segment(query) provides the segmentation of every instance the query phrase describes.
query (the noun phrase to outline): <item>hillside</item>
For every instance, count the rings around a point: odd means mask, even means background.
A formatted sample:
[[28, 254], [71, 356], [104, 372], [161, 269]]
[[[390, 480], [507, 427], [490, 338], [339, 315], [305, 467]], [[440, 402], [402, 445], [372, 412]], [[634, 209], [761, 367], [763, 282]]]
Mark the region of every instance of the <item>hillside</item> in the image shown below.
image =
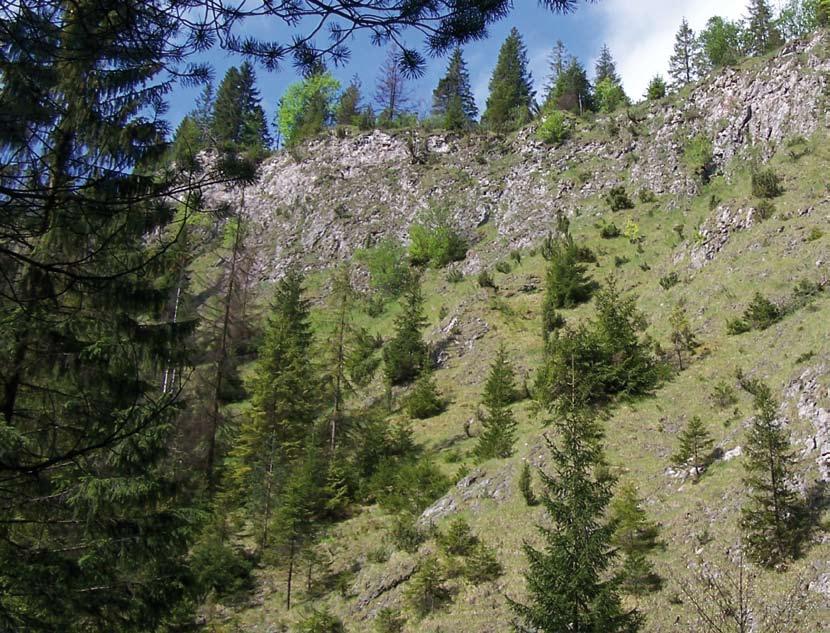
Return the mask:
[[[601, 285], [613, 274], [646, 318], [648, 342], [672, 350], [670, 315], [681, 304], [698, 342], [694, 354], [646, 397], [613, 400], [604, 411], [605, 446], [611, 469], [623, 484], [633, 484], [664, 545], [651, 554], [662, 588], [624, 601], [645, 613], [648, 633], [694, 630], [698, 616], [686, 592], [703, 560], [725, 571], [738, 559], [740, 508], [744, 500], [743, 452], [753, 415], [752, 397], [740, 389], [736, 371], [770, 385], [796, 452], [799, 491], [810, 500], [812, 529], [802, 555], [782, 571], [754, 569], [754, 605], [773, 609], [795, 603], [811, 605], [806, 631], [822, 631], [830, 619], [830, 540], [827, 535], [830, 474], [830, 336], [830, 36], [826, 32], [726, 70], [665, 99], [575, 124], [570, 139], [557, 146], [543, 144], [529, 128], [512, 135], [340, 130], [264, 161], [257, 182], [243, 193], [211, 189], [207, 198], [235, 205], [252, 226], [246, 246], [256, 287], [256, 315], [265, 312], [276, 280], [297, 266], [306, 273], [317, 327], [323, 322], [332, 269], [387, 237], [407, 242], [411, 225], [429, 208], [442, 207], [471, 246], [464, 260], [448, 266], [464, 275], [450, 280], [447, 269], [426, 269], [421, 279], [428, 325], [424, 332], [436, 364], [434, 378], [449, 406], [437, 416], [412, 422], [413, 436], [454, 485], [417, 517], [420, 527], [445, 532], [451, 520], [462, 515], [482, 541], [494, 548], [504, 573], [493, 581], [474, 583], [449, 573], [447, 604], [420, 620], [409, 613], [404, 596], [414, 571], [438, 546], [434, 532], [412, 552], [402, 551], [393, 537], [393, 516], [378, 505], [351, 507], [347, 518], [327, 526], [315, 547], [314, 582], [297, 582], [295, 607], [285, 612], [286, 569], [279, 557], [259, 560], [250, 599], [224, 604], [217, 598], [203, 608], [206, 631], [280, 631], [324, 605], [343, 620], [347, 631], [369, 631], [382, 609], [401, 610], [407, 618], [403, 630], [447, 633], [508, 631], [512, 617], [504, 596], [522, 601], [525, 595], [523, 542], [540, 543], [535, 525], [547, 522], [542, 506], [527, 506], [517, 484], [524, 462], [549, 471], [545, 415], [529, 398], [514, 405], [520, 437], [513, 457], [477, 463], [474, 453], [482, 388], [499, 346], [505, 346], [521, 383], [530, 386], [544, 359], [541, 317], [546, 267], [542, 245], [562, 217], [568, 218], [574, 240], [597, 255], [589, 274]], [[670, 463], [681, 430], [694, 415], [702, 419], [715, 441], [714, 460], [700, 481]], [[727, 320], [739, 318], [758, 292], [782, 309], [782, 317], [766, 329], [728, 335]], [[388, 342], [400, 307], [392, 300], [382, 311], [356, 310], [356, 320]], [[225, 271], [217, 261], [218, 247], [196, 261], [204, 299]], [[781, 190], [768, 200], [753, 194], [752, 173], [769, 169], [779, 177]], [[354, 409], [384, 401], [384, 387], [380, 375], [347, 403]], [[593, 302], [560, 311], [569, 325], [587, 322], [595, 313]], [[623, 187], [633, 206], [612, 212], [606, 198], [616, 187]], [[396, 388], [389, 423], [405, 421], [404, 390]], [[355, 259], [354, 282], [363, 291], [371, 286], [368, 271]], [[235, 538], [242, 547], [253, 549], [250, 527], [241, 522]], [[712, 154], [699, 165], [695, 149], [709, 144]], [[479, 272], [491, 272], [494, 286], [481, 287]], [[621, 230], [615, 238], [600, 235], [612, 223]], [[241, 372], [250, 378], [257, 366], [249, 362]]]

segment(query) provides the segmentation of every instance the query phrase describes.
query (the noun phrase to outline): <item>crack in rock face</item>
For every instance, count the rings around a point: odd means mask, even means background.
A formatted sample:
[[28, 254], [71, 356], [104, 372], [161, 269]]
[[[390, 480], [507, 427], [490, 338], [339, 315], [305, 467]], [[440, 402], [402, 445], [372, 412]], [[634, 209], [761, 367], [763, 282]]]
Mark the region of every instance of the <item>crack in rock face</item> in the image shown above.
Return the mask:
[[815, 454], [821, 481], [825, 483], [830, 482], [830, 407], [830, 388], [823, 384], [821, 379], [827, 376], [827, 368], [824, 364], [806, 370], [787, 387], [786, 394], [787, 398], [795, 402], [796, 409], [799, 417], [811, 422], [814, 430], [812, 437], [808, 439], [805, 454]]

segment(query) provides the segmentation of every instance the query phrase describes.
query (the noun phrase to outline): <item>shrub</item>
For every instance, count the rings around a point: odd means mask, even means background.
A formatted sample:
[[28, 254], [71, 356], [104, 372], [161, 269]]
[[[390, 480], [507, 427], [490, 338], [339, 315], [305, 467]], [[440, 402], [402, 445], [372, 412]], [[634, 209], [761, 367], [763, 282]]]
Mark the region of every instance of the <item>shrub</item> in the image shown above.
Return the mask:
[[810, 232], [807, 238], [807, 241], [816, 241], [822, 238], [824, 234], [822, 230], [817, 227], [813, 227]]
[[438, 560], [434, 557], [428, 557], [422, 561], [418, 569], [413, 575], [407, 584], [404, 592], [404, 596], [407, 604], [417, 617], [422, 618], [440, 608], [450, 600], [450, 593], [444, 585], [445, 575]]
[[421, 459], [387, 460], [382, 462], [372, 476], [369, 485], [372, 495], [383, 508], [392, 513], [407, 512], [413, 515], [418, 514], [447, 491], [451, 484], [447, 476], [428, 458]]
[[309, 616], [299, 622], [296, 629], [298, 633], [344, 633], [345, 629], [342, 621], [328, 611], [326, 607], [322, 611], [313, 610]]
[[751, 183], [752, 195], [759, 198], [770, 199], [780, 196], [783, 192], [780, 177], [770, 168], [761, 170], [754, 171], [751, 176]]
[[567, 115], [562, 110], [552, 110], [547, 115], [542, 123], [537, 130], [537, 137], [544, 142], [550, 144], [559, 144], [566, 140], [570, 135], [570, 127]]
[[416, 221], [410, 228], [410, 242], [409, 253], [410, 261], [416, 265], [430, 265], [435, 268], [441, 268], [452, 262], [461, 260], [465, 258], [467, 249], [467, 243], [451, 220], [448, 207], [431, 207], [422, 213]]
[[467, 521], [463, 517], [458, 517], [451, 522], [446, 532], [439, 535], [438, 539], [438, 543], [442, 550], [446, 555], [457, 556], [467, 556], [479, 542], [478, 538], [474, 535]]
[[517, 264], [521, 264], [522, 260], [522, 255], [520, 250], [516, 249], [515, 249], [511, 251], [510, 255], [510, 259], [514, 261]]
[[405, 287], [409, 278], [409, 271], [405, 258], [405, 251], [403, 247], [398, 241], [391, 238], [385, 238], [372, 247], [356, 251], [355, 258], [365, 266], [370, 275], [370, 287], [386, 298], [393, 298], [399, 296]]
[[680, 280], [678, 275], [675, 271], [663, 276], [659, 280], [659, 285], [666, 291], [678, 284]]
[[206, 596], [209, 592], [214, 592], [220, 597], [228, 596], [232, 597], [249, 589], [253, 585], [251, 574], [253, 567], [253, 563], [242, 556], [238, 550], [226, 542], [217, 531], [211, 530], [193, 546], [189, 564], [194, 576], [195, 584], [201, 597]]
[[617, 211], [634, 208], [634, 205], [627, 193], [625, 187], [620, 185], [612, 188], [610, 190], [605, 196], [605, 200], [611, 211], [615, 212]]
[[411, 393], [407, 396], [405, 407], [409, 416], [416, 419], [425, 419], [433, 417], [441, 413], [445, 407], [445, 403], [441, 398], [431, 372], [427, 371], [423, 371], [416, 382]]
[[405, 512], [400, 514], [396, 515], [390, 535], [394, 546], [398, 549], [411, 554], [417, 552], [420, 546], [428, 539], [429, 535], [427, 531], [417, 525], [414, 516]]
[[630, 262], [630, 259], [624, 256], [615, 256], [614, 260], [614, 264], [616, 268], [619, 268]]
[[528, 506], [534, 506], [538, 504], [538, 500], [535, 495], [532, 489], [532, 473], [530, 465], [524, 461], [519, 479], [519, 489], [525, 501]]
[[759, 293], [756, 293], [752, 301], [745, 312], [743, 318], [752, 329], [757, 329], [762, 330], [766, 329], [781, 319], [782, 313], [778, 307]]
[[739, 335], [750, 331], [751, 327], [746, 321], [740, 318], [733, 319], [727, 320], [726, 328], [727, 334], [732, 335]]
[[644, 187], [639, 190], [638, 195], [639, 200], [643, 203], [652, 203], [657, 201], [656, 195], [649, 189]]
[[725, 409], [737, 403], [737, 398], [735, 390], [728, 382], [722, 380], [714, 386], [710, 397], [714, 405], [721, 409]]
[[504, 274], [509, 274], [511, 271], [511, 267], [510, 263], [506, 261], [503, 261], [496, 264], [495, 268], [497, 272]]
[[464, 568], [464, 574], [468, 580], [476, 584], [480, 583], [493, 581], [503, 573], [503, 569], [497, 558], [493, 549], [481, 542], [477, 542], [471, 549], [467, 556]]
[[773, 217], [777, 210], [775, 205], [770, 199], [762, 199], [757, 203], [756, 210], [758, 217], [762, 220], [767, 220]]
[[488, 288], [497, 289], [492, 274], [486, 270], [482, 270], [478, 275], [477, 279], [478, 285], [482, 288]]
[[600, 228], [600, 237], [604, 239], [614, 239], [620, 236], [622, 232], [614, 223], [603, 223]]
[[454, 284], [462, 282], [464, 278], [463, 274], [460, 270], [456, 268], [452, 268], [447, 272], [446, 277], [447, 282]]
[[712, 141], [704, 135], [700, 134], [688, 140], [684, 152], [684, 162], [694, 175], [699, 178], [704, 182], [708, 181], [709, 174], [712, 168], [713, 156], [713, 148]]
[[375, 633], [402, 633], [406, 621], [400, 616], [396, 610], [387, 607], [378, 611], [377, 615], [374, 622]]
[[628, 218], [625, 228], [623, 232], [624, 236], [628, 239], [631, 244], [637, 244], [641, 242], [641, 238], [639, 225], [632, 220]]

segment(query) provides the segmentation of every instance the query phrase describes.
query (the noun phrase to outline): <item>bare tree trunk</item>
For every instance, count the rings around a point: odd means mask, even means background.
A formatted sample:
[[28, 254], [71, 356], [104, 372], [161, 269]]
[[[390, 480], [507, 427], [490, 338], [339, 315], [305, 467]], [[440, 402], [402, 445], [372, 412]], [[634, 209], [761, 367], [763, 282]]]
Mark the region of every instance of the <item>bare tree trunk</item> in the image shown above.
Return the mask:
[[295, 552], [295, 539], [292, 537], [290, 542], [289, 563], [287, 585], [286, 610], [290, 610], [291, 606], [291, 593], [294, 564]]

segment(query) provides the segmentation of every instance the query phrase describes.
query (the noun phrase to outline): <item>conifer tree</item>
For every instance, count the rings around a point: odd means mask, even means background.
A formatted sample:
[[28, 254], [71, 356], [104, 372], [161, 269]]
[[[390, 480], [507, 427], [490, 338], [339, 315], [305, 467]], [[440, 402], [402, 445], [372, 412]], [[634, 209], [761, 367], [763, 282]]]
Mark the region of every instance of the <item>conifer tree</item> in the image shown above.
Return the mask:
[[577, 59], [573, 58], [563, 73], [559, 75], [550, 96], [551, 100], [549, 104], [557, 108], [579, 114], [595, 109], [592, 88], [585, 69]]
[[240, 94], [242, 114], [242, 119], [239, 143], [243, 150], [267, 150], [272, 143], [264, 111], [261, 105], [261, 98], [256, 85], [256, 78], [253, 67], [247, 60], [240, 67], [239, 72]]
[[649, 519], [638, 497], [636, 488], [630, 483], [620, 488], [610, 505], [611, 522], [614, 527], [612, 543], [624, 557], [622, 569], [622, 590], [632, 594], [641, 594], [660, 587], [660, 579], [656, 574], [648, 557], [651, 552], [658, 547], [658, 526]]
[[212, 134], [217, 143], [221, 146], [238, 143], [241, 139], [244, 114], [239, 70], [233, 66], [228, 69], [219, 86], [214, 104], [212, 120]]
[[212, 82], [208, 82], [203, 89], [196, 101], [195, 107], [190, 116], [194, 121], [200, 132], [200, 141], [203, 147], [210, 144], [215, 95], [214, 86]]
[[672, 81], [672, 85], [675, 89], [680, 88], [698, 79], [698, 66], [700, 57], [699, 42], [694, 32], [691, 28], [685, 16], [675, 38], [674, 50], [669, 62], [669, 75]]
[[407, 398], [406, 409], [409, 416], [416, 419], [425, 419], [436, 416], [444, 410], [444, 403], [441, 397], [431, 371], [427, 367], [421, 371], [412, 391]]
[[559, 326], [556, 309], [569, 309], [590, 299], [596, 285], [587, 275], [587, 266], [580, 261], [579, 249], [568, 231], [564, 235], [554, 238], [551, 243], [548, 268], [546, 272], [546, 287], [543, 305], [543, 332], [547, 335]]
[[755, 55], [763, 55], [783, 43], [773, 12], [767, 0], [750, 0], [748, 7], [748, 12], [745, 29], [749, 53]]
[[354, 327], [351, 314], [355, 299], [355, 291], [352, 285], [348, 266], [343, 266], [333, 273], [332, 288], [329, 300], [332, 317], [331, 329], [328, 338], [327, 369], [325, 375], [331, 402], [330, 421], [330, 449], [333, 455], [335, 449], [338, 429], [344, 418], [345, 401], [347, 393], [353, 390], [349, 377], [349, 360], [353, 351], [355, 337], [357, 333]]
[[749, 386], [753, 394], [756, 413], [746, 442], [744, 467], [745, 471], [744, 483], [747, 488], [748, 500], [742, 509], [741, 526], [750, 556], [760, 564], [771, 567], [786, 562], [797, 555], [802, 534], [802, 504], [794, 490], [794, 473], [795, 461], [788, 433], [778, 419], [778, 406], [768, 386], [759, 382], [754, 382]]
[[664, 98], [667, 93], [667, 86], [665, 81], [661, 75], [655, 75], [650, 81], [645, 96], [650, 101], [658, 100]]
[[358, 77], [354, 76], [349, 85], [340, 97], [335, 114], [335, 120], [338, 125], [357, 125], [362, 108], [361, 103], [361, 83]]
[[545, 104], [549, 103], [551, 93], [559, 76], [564, 72], [571, 62], [571, 57], [563, 41], [558, 39], [549, 56], [548, 65], [549, 71], [545, 86]]
[[461, 49], [457, 47], [452, 55], [445, 75], [439, 82], [433, 93], [432, 115], [440, 118], [445, 128], [451, 130], [467, 129], [473, 125], [478, 115], [477, 107], [473, 96], [468, 73]]
[[189, 474], [177, 468], [169, 453], [175, 435], [181, 391], [178, 383], [162, 391], [163, 368], [184, 365], [192, 323], [170, 319], [167, 302], [179, 277], [166, 274], [180, 265], [175, 244], [173, 193], [189, 172], [147, 175], [163, 160], [168, 149], [162, 110], [168, 85], [155, 75], [169, 60], [166, 45], [176, 29], [156, 16], [156, 7], [143, 1], [79, 1], [5, 4], [0, 21], [1, 112], [0, 139], [0, 224], [0, 476], [0, 629], [9, 631], [136, 632], [155, 630], [181, 597], [187, 575], [185, 560], [196, 519], [184, 490]]
[[677, 304], [673, 310], [669, 320], [671, 328], [671, 341], [677, 357], [679, 369], [682, 371], [684, 367], [683, 359], [686, 354], [693, 354], [698, 345], [696, 337], [690, 326], [686, 312], [682, 304]]
[[[551, 520], [551, 527], [539, 526], [546, 545], [542, 551], [525, 544], [528, 567], [525, 575], [529, 600], [524, 604], [508, 600], [518, 619], [516, 630], [525, 633], [597, 632], [610, 633], [638, 631], [642, 623], [640, 613], [623, 609], [619, 593], [619, 579], [608, 574], [615, 555], [612, 546], [614, 527], [605, 517], [615, 480], [607, 473], [602, 446], [602, 432], [593, 414], [574, 390], [570, 396], [555, 399], [549, 410], [553, 415], [551, 423], [556, 433], [556, 438], [548, 438], [553, 474], [541, 474], [546, 490], [542, 502]], [[568, 380], [576, 381], [573, 374]]]
[[709, 459], [709, 453], [713, 444], [713, 440], [699, 416], [693, 416], [679, 436], [679, 447], [671, 459], [674, 464], [680, 467], [691, 466], [693, 477], [695, 481], [699, 479]]
[[483, 429], [476, 447], [476, 455], [481, 460], [493, 458], [506, 458], [512, 455], [516, 437], [516, 423], [510, 408], [516, 397], [514, 370], [508, 359], [506, 350], [502, 344], [493, 363], [485, 386], [482, 401], [486, 411], [483, 421]]
[[229, 483], [239, 501], [251, 510], [260, 529], [258, 536], [260, 546], [265, 547], [270, 539], [269, 531], [276, 497], [285, 479], [287, 467], [300, 456], [320, 410], [320, 379], [310, 355], [312, 339], [309, 323], [309, 303], [303, 296], [303, 279], [297, 272], [290, 272], [278, 283], [259, 354], [257, 370], [251, 384], [252, 403], [239, 428], [236, 442], [229, 455], [227, 468]]
[[489, 83], [489, 95], [481, 122], [491, 129], [499, 131], [509, 131], [517, 128], [530, 121], [534, 100], [534, 93], [531, 75], [528, 68], [527, 52], [519, 31], [514, 27], [500, 49], [496, 65]]
[[619, 85], [621, 81], [616, 69], [616, 63], [606, 43], [603, 45], [595, 66], [595, 85], [607, 79], [613, 83]]
[[420, 331], [428, 324], [423, 313], [423, 297], [417, 277], [413, 275], [408, 282], [401, 300], [403, 307], [402, 311], [395, 320], [395, 337], [385, 345], [383, 351], [384, 369], [388, 385], [398, 385], [410, 382], [429, 364], [428, 349]]

